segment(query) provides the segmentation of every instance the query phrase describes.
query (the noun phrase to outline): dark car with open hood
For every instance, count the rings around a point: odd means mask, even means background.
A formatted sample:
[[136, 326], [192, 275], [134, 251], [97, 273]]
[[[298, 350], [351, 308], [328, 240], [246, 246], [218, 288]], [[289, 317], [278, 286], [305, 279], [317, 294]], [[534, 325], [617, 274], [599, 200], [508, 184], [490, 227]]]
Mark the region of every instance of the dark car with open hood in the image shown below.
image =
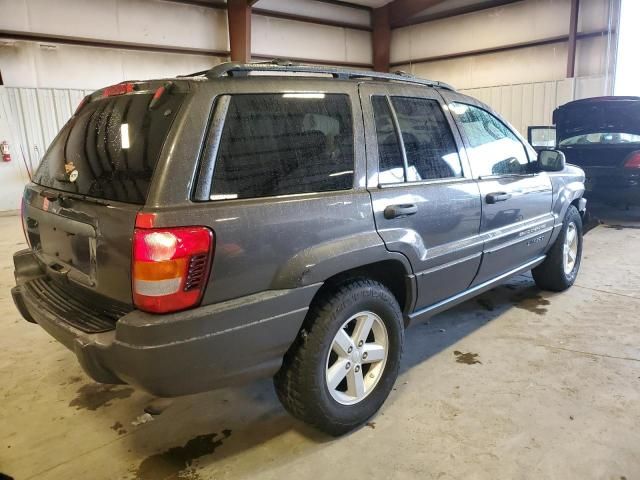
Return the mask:
[[553, 114], [554, 127], [529, 127], [529, 142], [536, 148], [556, 148], [564, 153], [567, 161], [582, 168], [585, 172], [586, 197], [619, 204], [640, 204], [640, 97], [595, 97], [570, 102], [556, 109]]
[[252, 64], [227, 63], [182, 78], [125, 82], [90, 94], [51, 144], [22, 200], [22, 220], [29, 248], [15, 253], [14, 302], [25, 319], [38, 324], [71, 350], [89, 376], [101, 383], [129, 383], [160, 397], [190, 394], [265, 377], [273, 377], [278, 397], [291, 414], [331, 434], [342, 434], [366, 422], [386, 400], [398, 375], [406, 328], [529, 270], [540, 287], [559, 292], [572, 286], [579, 272], [582, 248], [582, 220], [586, 207], [582, 169], [565, 164], [564, 153], [548, 149], [537, 154], [517, 132], [488, 106], [441, 83], [405, 75], [273, 62]]

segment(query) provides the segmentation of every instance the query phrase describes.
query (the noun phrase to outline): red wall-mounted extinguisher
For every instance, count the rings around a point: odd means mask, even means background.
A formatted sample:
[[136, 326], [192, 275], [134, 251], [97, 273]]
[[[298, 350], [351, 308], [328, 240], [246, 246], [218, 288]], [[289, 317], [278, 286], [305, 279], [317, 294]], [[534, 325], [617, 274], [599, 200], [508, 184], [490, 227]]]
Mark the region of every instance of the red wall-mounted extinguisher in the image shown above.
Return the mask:
[[9, 147], [9, 145], [7, 141], [2, 141], [0, 144], [0, 149], [2, 156], [2, 161], [7, 162], [11, 161], [11, 157]]

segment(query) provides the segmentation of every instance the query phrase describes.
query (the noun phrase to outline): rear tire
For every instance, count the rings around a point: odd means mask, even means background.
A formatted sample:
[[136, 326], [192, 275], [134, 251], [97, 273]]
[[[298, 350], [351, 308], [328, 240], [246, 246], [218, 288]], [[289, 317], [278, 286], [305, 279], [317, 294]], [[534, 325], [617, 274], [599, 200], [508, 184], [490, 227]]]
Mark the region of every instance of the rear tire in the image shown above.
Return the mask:
[[404, 330], [401, 310], [393, 294], [383, 284], [367, 279], [356, 279], [343, 284], [332, 291], [324, 294], [313, 302], [300, 333], [285, 356], [282, 367], [274, 378], [277, 395], [287, 411], [297, 418], [331, 435], [337, 436], [346, 433], [362, 424], [378, 411], [388, 396], [398, 375], [404, 337]]
[[576, 207], [571, 205], [566, 213], [561, 230], [555, 242], [549, 251], [544, 262], [532, 270], [533, 277], [538, 287], [545, 290], [560, 292], [569, 288], [575, 282], [580, 267], [583, 243], [583, 228], [582, 219]]

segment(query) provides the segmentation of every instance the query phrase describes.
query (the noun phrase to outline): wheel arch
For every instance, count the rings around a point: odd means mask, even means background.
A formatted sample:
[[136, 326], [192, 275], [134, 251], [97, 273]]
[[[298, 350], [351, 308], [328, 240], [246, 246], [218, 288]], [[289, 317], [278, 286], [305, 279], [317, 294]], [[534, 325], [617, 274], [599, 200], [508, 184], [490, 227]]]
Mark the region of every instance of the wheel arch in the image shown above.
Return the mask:
[[342, 285], [360, 278], [365, 278], [377, 281], [389, 289], [396, 299], [403, 314], [404, 323], [406, 328], [409, 322], [408, 316], [413, 310], [417, 294], [414, 274], [408, 272], [405, 265], [397, 259], [387, 259], [347, 269], [328, 277], [314, 296], [312, 302], [331, 291], [337, 289]]

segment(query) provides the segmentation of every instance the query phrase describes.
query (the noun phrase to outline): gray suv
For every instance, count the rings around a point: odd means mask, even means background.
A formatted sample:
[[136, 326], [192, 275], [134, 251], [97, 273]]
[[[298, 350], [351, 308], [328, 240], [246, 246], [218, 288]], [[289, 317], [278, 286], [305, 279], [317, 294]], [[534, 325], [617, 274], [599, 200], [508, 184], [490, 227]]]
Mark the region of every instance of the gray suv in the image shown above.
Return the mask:
[[14, 254], [16, 285], [11, 294], [24, 319], [38, 324], [74, 352], [85, 371], [99, 383], [129, 383], [160, 397], [190, 394], [263, 377], [274, 377], [277, 394], [289, 413], [331, 434], [340, 435], [362, 424], [381, 407], [397, 378], [406, 328], [496, 285], [511, 276], [531, 270], [539, 287], [558, 292], [574, 284], [581, 260], [584, 175], [581, 169], [566, 164], [562, 153], [548, 149], [537, 155], [522, 137], [487, 106], [441, 83], [407, 76], [270, 62], [258, 64], [225, 64], [181, 78], [120, 83], [89, 95], [55, 139], [23, 195], [22, 220], [29, 248]]

